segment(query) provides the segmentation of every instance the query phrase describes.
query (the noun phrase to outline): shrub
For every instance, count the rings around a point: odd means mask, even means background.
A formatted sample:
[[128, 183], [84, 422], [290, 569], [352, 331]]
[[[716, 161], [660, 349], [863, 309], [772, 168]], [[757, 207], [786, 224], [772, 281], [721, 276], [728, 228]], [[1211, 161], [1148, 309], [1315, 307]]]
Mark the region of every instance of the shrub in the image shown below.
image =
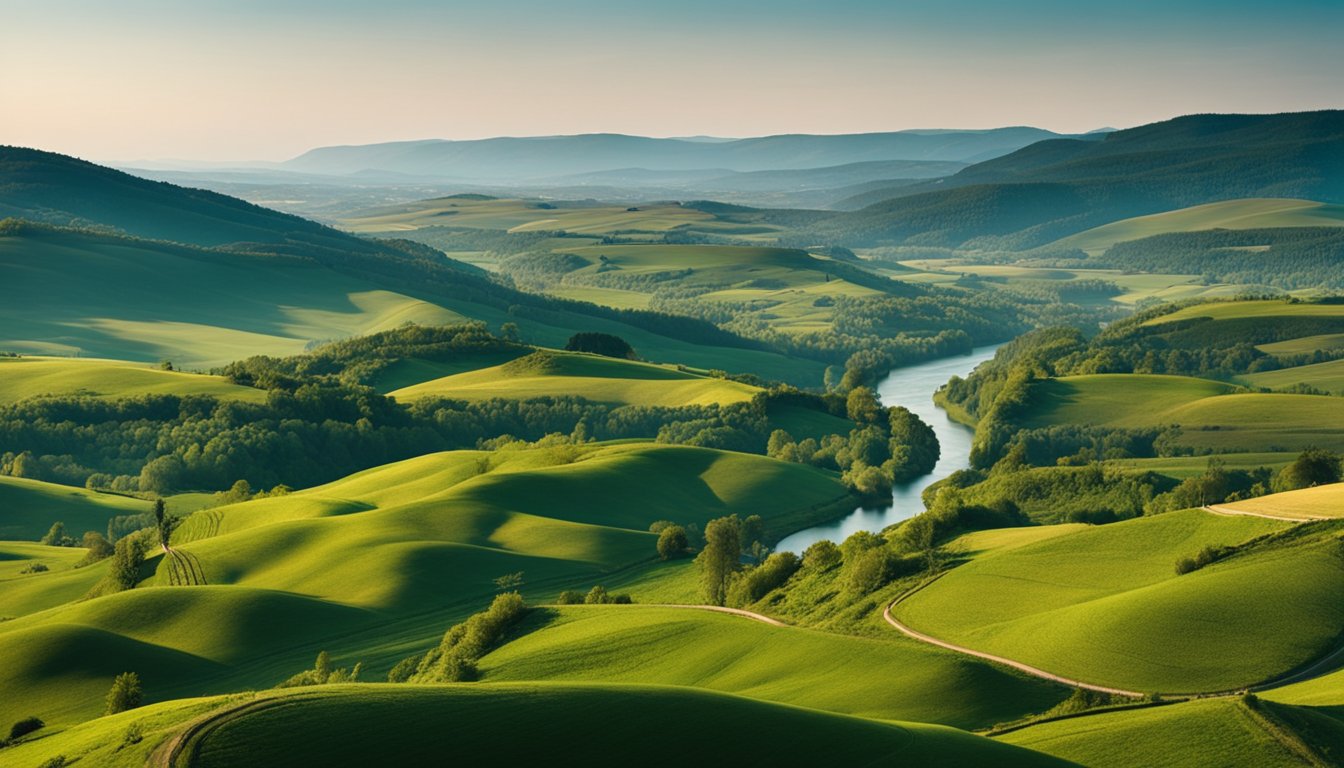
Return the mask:
[[743, 607], [759, 600], [771, 591], [783, 585], [800, 568], [801, 562], [797, 556], [788, 552], [773, 553], [759, 566], [738, 575], [733, 581], [729, 588], [727, 599], [728, 604], [737, 607]]
[[1198, 567], [1193, 558], [1187, 557], [1182, 557], [1176, 561], [1175, 568], [1176, 575], [1183, 575], [1195, 571]]
[[664, 528], [660, 533], [656, 546], [660, 558], [664, 561], [683, 556], [686, 552], [689, 544], [685, 529], [680, 526], [675, 525]]
[[630, 344], [620, 337], [609, 334], [594, 332], [583, 332], [572, 335], [564, 349], [570, 351], [587, 352], [620, 359], [635, 359], [635, 353]]
[[68, 535], [63, 522], [58, 521], [53, 523], [48, 532], [40, 540], [40, 544], [51, 546], [73, 546], [74, 540]]
[[407, 680], [416, 683], [465, 681], [475, 679], [477, 672], [475, 662], [503, 639], [504, 633], [526, 613], [526, 605], [517, 591], [496, 596], [490, 607], [486, 610], [471, 616], [465, 621], [449, 629], [439, 646], [424, 654], [413, 675]]
[[126, 711], [140, 706], [143, 696], [140, 680], [137, 674], [133, 672], [125, 672], [116, 677], [113, 684], [106, 697], [106, 703], [105, 714], [111, 715]]
[[130, 746], [138, 743], [143, 740], [143, 724], [140, 722], [135, 722], [128, 726], [123, 733], [122, 744], [123, 747]]
[[583, 593], [573, 590], [567, 590], [560, 593], [556, 601], [560, 605], [574, 605], [583, 604], [585, 597]]
[[393, 683], [400, 683], [408, 681], [415, 672], [424, 655], [414, 655], [401, 660], [388, 672], [388, 682]]
[[33, 562], [21, 569], [19, 574], [29, 574], [45, 572], [49, 571], [49, 567], [43, 563], [37, 562]]
[[584, 599], [584, 604], [604, 604], [609, 602], [607, 590], [602, 585], [594, 585], [587, 594]]
[[9, 734], [9, 739], [14, 740], [36, 731], [44, 727], [45, 723], [39, 718], [35, 716], [29, 716], [14, 723], [11, 727]]
[[840, 564], [843, 559], [843, 555], [839, 547], [829, 540], [821, 540], [811, 545], [803, 552], [802, 567], [810, 571], [825, 571]]

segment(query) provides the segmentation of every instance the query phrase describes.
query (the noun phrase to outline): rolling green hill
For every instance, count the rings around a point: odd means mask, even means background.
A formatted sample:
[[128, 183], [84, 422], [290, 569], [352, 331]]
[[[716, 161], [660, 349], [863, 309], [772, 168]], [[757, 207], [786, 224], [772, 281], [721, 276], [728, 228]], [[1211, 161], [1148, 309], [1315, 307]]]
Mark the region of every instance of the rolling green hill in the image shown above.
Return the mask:
[[1100, 253], [1118, 242], [1139, 239], [1159, 234], [1217, 229], [1253, 229], [1282, 227], [1344, 226], [1344, 206], [1304, 200], [1277, 198], [1253, 198], [1212, 203], [1114, 222], [1056, 241], [1055, 246], [1081, 249], [1090, 253]]
[[[51, 737], [22, 744], [9, 753], [21, 765], [35, 765], [58, 754], [84, 762], [113, 766], [142, 766], [151, 753], [204, 712], [216, 713], [205, 726], [189, 729], [177, 762], [206, 768], [284, 763], [300, 752], [306, 761], [328, 766], [367, 765], [395, 754], [399, 762], [433, 763], [454, 750], [471, 755], [472, 765], [567, 764], [679, 764], [685, 761], [767, 763], [910, 764], [1032, 766], [1068, 765], [1055, 758], [946, 727], [904, 722], [881, 722], [673, 687], [531, 684], [405, 685], [350, 685], [240, 697], [174, 702], [90, 722]], [[124, 747], [114, 747], [130, 722], [146, 722], [144, 741]], [[673, 743], [666, 746], [650, 735], [675, 724]], [[600, 722], [599, 738], [578, 736]], [[743, 733], [769, 734], [759, 739], [743, 739]]]
[[1240, 379], [1251, 386], [1275, 389], [1286, 388], [1301, 384], [1336, 395], [1344, 394], [1344, 359], [1293, 367], [1247, 375]]
[[1219, 507], [1242, 512], [1267, 514], [1285, 517], [1308, 519], [1312, 517], [1344, 517], [1344, 483], [1337, 483], [1274, 494], [1225, 504]]
[[1161, 424], [1166, 413], [1204, 398], [1222, 395], [1235, 391], [1235, 387], [1218, 382], [1182, 376], [1127, 374], [1096, 374], [1045, 380], [1033, 386], [1030, 414], [1023, 422], [1028, 426], [1074, 423], [1116, 426], [1141, 426]]
[[51, 723], [67, 723], [96, 715], [112, 675], [131, 669], [141, 674], [150, 701], [273, 685], [309, 663], [319, 649], [366, 661], [375, 677], [409, 653], [425, 650], [449, 624], [484, 605], [497, 591], [494, 578], [522, 571], [524, 595], [551, 599], [558, 591], [618, 579], [654, 562], [656, 536], [647, 530], [659, 518], [700, 524], [723, 514], [762, 515], [775, 537], [850, 508], [853, 502], [833, 474], [758, 456], [695, 448], [634, 443], [629, 444], [433, 454], [378, 468], [318, 488], [196, 512], [173, 534], [174, 549], [200, 566], [206, 586], [173, 587], [161, 554], [151, 551], [139, 588], [76, 603], [106, 565], [52, 571], [5, 581], [0, 610], [19, 617], [0, 624], [0, 689], [32, 691], [30, 696], [0, 700], [0, 723], [34, 713]]
[[265, 391], [236, 385], [219, 376], [189, 374], [126, 361], [77, 358], [28, 357], [8, 358], [0, 357], [0, 401], [11, 402], [33, 397], [78, 395], [105, 398], [114, 398], [150, 394], [203, 395], [261, 403], [266, 397]]
[[1265, 534], [1283, 531], [1293, 524], [1248, 517], [1224, 517], [1192, 509], [1090, 528], [1004, 551], [991, 550], [954, 569], [896, 606], [894, 615], [909, 626], [943, 640], [1011, 658], [1066, 677], [1133, 690], [1178, 692], [1226, 690], [1266, 681], [1311, 662], [1335, 649], [1344, 621], [1344, 606], [1336, 599], [1344, 584], [1344, 567], [1335, 533], [1298, 530], [1276, 542], [1252, 546], [1190, 573], [1176, 575], [1176, 560], [1193, 556], [1205, 546], [1235, 546]]
[[431, 380], [390, 392], [400, 400], [413, 400], [428, 397], [442, 397], [465, 400], [500, 398], [522, 399], [571, 395], [594, 401], [616, 404], [677, 407], [688, 405], [727, 404], [749, 400], [759, 389], [746, 384], [679, 371], [673, 368], [585, 354], [541, 351], [505, 364]]
[[578, 606], [549, 609], [527, 623], [520, 636], [483, 658], [480, 665], [487, 681], [553, 681], [658, 684], [699, 687], [772, 701], [885, 720], [915, 720], [969, 728], [980, 728], [1048, 709], [1063, 699], [1063, 689], [909, 641], [851, 637], [806, 629], [774, 627], [756, 621], [705, 611], [639, 606]]
[[45, 535], [54, 522], [63, 522], [71, 536], [78, 538], [86, 530], [105, 532], [109, 518], [121, 515], [143, 514], [152, 510], [148, 501], [17, 477], [0, 476], [0, 540], [17, 539], [35, 541]]

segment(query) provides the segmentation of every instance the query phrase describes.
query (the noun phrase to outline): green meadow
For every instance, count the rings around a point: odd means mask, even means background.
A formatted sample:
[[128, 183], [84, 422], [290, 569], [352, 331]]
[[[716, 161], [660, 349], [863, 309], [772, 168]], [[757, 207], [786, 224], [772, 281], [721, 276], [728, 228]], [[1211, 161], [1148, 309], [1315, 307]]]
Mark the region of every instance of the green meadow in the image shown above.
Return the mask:
[[1337, 554], [1338, 543], [1333, 534], [1305, 535], [1249, 547], [1191, 573], [1177, 576], [1174, 566], [1179, 557], [1192, 557], [1206, 546], [1236, 546], [1265, 535], [1283, 531], [1293, 524], [1252, 517], [1227, 517], [1191, 510], [1081, 529], [1009, 549], [991, 549], [974, 555], [895, 607], [895, 617], [919, 631], [978, 650], [1012, 658], [1073, 679], [1132, 690], [1177, 693], [1229, 690], [1265, 681], [1313, 661], [1333, 649], [1344, 626], [1344, 605], [1335, 598], [1344, 586], [1344, 563]]
[[1117, 221], [1070, 236], [1056, 242], [1054, 246], [1076, 248], [1092, 253], [1100, 253], [1118, 242], [1140, 239], [1160, 234], [1219, 229], [1254, 229], [1284, 227], [1344, 226], [1344, 206], [1289, 198], [1252, 198], [1223, 201]]
[[413, 400], [426, 397], [441, 397], [463, 400], [484, 400], [494, 398], [525, 399], [542, 397], [579, 396], [591, 401], [622, 405], [641, 405], [675, 407], [691, 405], [727, 404], [749, 400], [760, 389], [742, 383], [685, 372], [670, 366], [660, 366], [587, 354], [540, 351], [529, 356], [496, 366], [430, 380], [390, 392], [392, 396], [402, 400]]
[[180, 396], [201, 395], [252, 402], [264, 402], [266, 395], [264, 391], [236, 385], [221, 377], [164, 370], [156, 366], [126, 361], [78, 358], [26, 357], [0, 358], [0, 402], [10, 402], [45, 396], [85, 396], [109, 399], [152, 394], [171, 394]]
[[105, 532], [109, 518], [124, 515], [142, 514], [151, 511], [151, 502], [109, 493], [102, 493], [24, 478], [0, 476], [0, 539], [39, 540], [55, 522], [63, 522], [71, 536], [77, 538], [86, 530]]

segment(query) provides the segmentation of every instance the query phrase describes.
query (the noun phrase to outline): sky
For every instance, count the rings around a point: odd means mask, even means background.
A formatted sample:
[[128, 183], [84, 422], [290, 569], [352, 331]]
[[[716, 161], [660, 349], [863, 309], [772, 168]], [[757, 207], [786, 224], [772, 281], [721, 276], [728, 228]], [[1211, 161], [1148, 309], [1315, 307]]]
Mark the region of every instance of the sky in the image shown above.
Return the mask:
[[736, 0], [437, 0], [0, 0], [0, 143], [33, 146], [105, 162], [179, 158], [204, 161], [281, 161], [318, 146], [416, 139], [616, 132], [655, 136], [741, 136], [1032, 125], [1064, 132], [1131, 126], [1195, 112], [1275, 112], [1344, 107], [1344, 1], [1134, 0], [1105, 4], [1068, 0], [771, 0], [765, 3]]

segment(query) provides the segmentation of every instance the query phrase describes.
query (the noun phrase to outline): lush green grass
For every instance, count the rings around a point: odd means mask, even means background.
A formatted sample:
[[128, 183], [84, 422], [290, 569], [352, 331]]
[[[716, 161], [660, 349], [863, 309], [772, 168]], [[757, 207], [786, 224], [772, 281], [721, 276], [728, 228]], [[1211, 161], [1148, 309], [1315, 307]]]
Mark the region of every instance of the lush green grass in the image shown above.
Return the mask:
[[[106, 573], [106, 563], [98, 563], [79, 568], [74, 567], [85, 557], [86, 549], [71, 547], [51, 547], [29, 542], [0, 541], [0, 617], [11, 618], [46, 609], [81, 598]], [[21, 573], [34, 564], [45, 565], [49, 570], [35, 573]]]
[[106, 565], [20, 577], [0, 590], [0, 614], [21, 616], [0, 625], [0, 690], [32, 691], [21, 700], [0, 701], [0, 723], [32, 713], [57, 724], [95, 715], [114, 674], [132, 669], [143, 675], [149, 701], [274, 684], [309, 664], [319, 649], [329, 649], [347, 664], [363, 659], [378, 678], [397, 660], [431, 645], [448, 625], [489, 602], [501, 574], [524, 572], [523, 594], [531, 599], [551, 599], [561, 589], [627, 582], [655, 560], [655, 537], [647, 528], [657, 518], [699, 523], [724, 514], [761, 514], [780, 535], [852, 502], [833, 474], [753, 455], [685, 447], [632, 443], [567, 449], [507, 449], [493, 453], [468, 451], [428, 455], [360, 473], [317, 489], [200, 511], [174, 533], [175, 548], [197, 561], [210, 586], [171, 588], [161, 555], [153, 551], [140, 588], [85, 602], [69, 602], [86, 592]]
[[775, 627], [745, 618], [703, 611], [637, 606], [580, 606], [538, 611], [520, 631], [524, 633], [480, 661], [486, 681], [552, 680], [666, 684], [712, 689], [767, 700], [886, 720], [916, 720], [977, 729], [1048, 709], [1065, 697], [1063, 688], [1006, 672], [969, 658], [899, 638], [867, 639], [805, 629]]
[[1337, 395], [1344, 394], [1344, 360], [1334, 360], [1326, 362], [1252, 374], [1241, 376], [1240, 380], [1251, 386], [1273, 389], [1280, 389], [1302, 384]]
[[116, 516], [146, 513], [152, 510], [150, 502], [138, 499], [17, 477], [0, 476], [0, 539], [38, 540], [47, 533], [54, 522], [63, 522], [69, 534], [77, 539], [87, 530], [105, 533], [109, 519]]
[[1310, 354], [1318, 350], [1330, 351], [1344, 349], [1344, 334], [1321, 334], [1261, 345], [1257, 348], [1271, 355], [1286, 355]]
[[1167, 233], [1223, 229], [1254, 229], [1280, 227], [1344, 226], [1344, 206], [1287, 198], [1250, 198], [1224, 201], [1122, 220], [1091, 229], [1058, 241], [1053, 245], [1081, 249], [1090, 253], [1100, 253], [1116, 243]]
[[1235, 470], [1252, 470], [1262, 467], [1277, 469], [1287, 465], [1295, 458], [1295, 454], [1271, 452], [1240, 453], [1220, 454], [1214, 457], [1204, 455], [1112, 460], [1107, 462], [1108, 465], [1121, 467], [1139, 472], [1155, 472], [1179, 480], [1203, 474], [1207, 470], [1211, 457], [1221, 461], [1226, 469]]
[[1149, 320], [1145, 325], [1156, 325], [1203, 317], [1222, 320], [1249, 318], [1302, 317], [1344, 317], [1344, 304], [1294, 303], [1275, 299], [1265, 300], [1218, 302], [1193, 305]]
[[1300, 759], [1283, 746], [1259, 724], [1243, 705], [1232, 699], [1210, 699], [1151, 708], [1104, 713], [1044, 723], [998, 736], [999, 741], [1025, 747], [1096, 768], [1128, 768], [1132, 766], [1151, 768], [1180, 768], [1190, 766], [1217, 766], [1229, 768], [1261, 768], [1302, 765]]
[[229, 718], [201, 739], [196, 765], [207, 767], [281, 763], [296, 753], [319, 765], [369, 765], [394, 754], [401, 763], [436, 762], [449, 753], [470, 754], [472, 765], [569, 764], [650, 764], [719, 763], [856, 765], [895, 760], [910, 764], [969, 765], [1050, 765], [1054, 759], [945, 727], [910, 723], [884, 723], [705, 692], [667, 687], [593, 685], [481, 684], [437, 686], [347, 686], [300, 694]]
[[1223, 505], [1229, 509], [1288, 517], [1344, 517], [1344, 483], [1333, 484], [1274, 494]]
[[222, 377], [161, 370], [156, 366], [124, 361], [77, 358], [21, 357], [17, 358], [0, 358], [0, 401], [16, 401], [34, 397], [79, 395], [106, 398], [114, 398], [150, 394], [201, 395], [263, 403], [266, 392], [254, 388], [235, 385]]
[[1173, 572], [1177, 558], [1193, 556], [1206, 545], [1234, 545], [1292, 524], [1251, 517], [1225, 517], [1189, 510], [1080, 530], [1016, 548], [977, 555], [899, 605], [895, 614], [913, 628], [958, 644], [1012, 658], [1067, 677], [1131, 690], [1176, 692], [1222, 690], [1266, 680], [1318, 658], [1335, 647], [1344, 624], [1344, 604], [1337, 599], [1344, 586], [1344, 566], [1333, 534], [1259, 546], [1180, 577]]
[[1344, 399], [1328, 396], [1251, 393], [1233, 394], [1235, 386], [1192, 377], [1136, 374], [1099, 374], [1044, 380], [1033, 385], [1030, 405], [1021, 422], [1024, 427], [1041, 427], [1062, 424], [1079, 424], [1131, 428], [1179, 426], [1182, 432], [1175, 442], [1179, 445], [1222, 453], [1295, 452], [1312, 445], [1337, 449], [1344, 448]]
[[1148, 426], [1165, 423], [1163, 415], [1177, 408], [1204, 398], [1231, 392], [1235, 387], [1210, 380], [1180, 376], [1132, 374], [1097, 374], [1044, 380], [1033, 385], [1031, 410], [1023, 425], [1034, 427], [1071, 423], [1127, 427]]
[[675, 368], [585, 354], [543, 351], [501, 365], [431, 380], [391, 392], [399, 400], [414, 400], [426, 397], [442, 397], [464, 400], [482, 400], [495, 398], [524, 399], [543, 397], [578, 396], [592, 401], [615, 404], [677, 407], [691, 405], [726, 404], [748, 400], [760, 389], [746, 384], [679, 371]]

